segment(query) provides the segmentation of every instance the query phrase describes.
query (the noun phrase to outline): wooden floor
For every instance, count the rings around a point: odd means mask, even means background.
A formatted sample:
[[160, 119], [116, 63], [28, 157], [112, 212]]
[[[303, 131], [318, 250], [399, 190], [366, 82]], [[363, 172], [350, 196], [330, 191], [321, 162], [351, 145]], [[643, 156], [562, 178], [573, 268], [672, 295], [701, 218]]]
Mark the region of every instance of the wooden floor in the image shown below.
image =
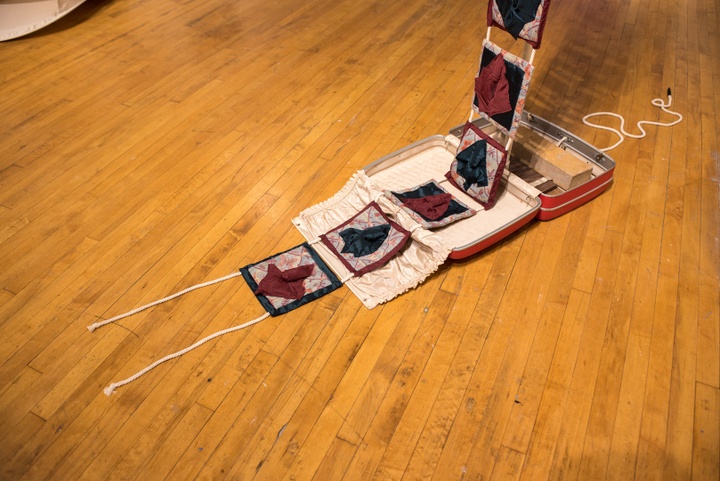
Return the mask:
[[[241, 278], [212, 286], [90, 333], [86, 326], [197, 283], [220, 277], [303, 241], [289, 220], [303, 209], [332, 196], [358, 168], [413, 141], [448, 130], [466, 119], [484, 27], [486, 1], [286, 0], [88, 0], [78, 10], [45, 30], [0, 46], [0, 479], [297, 480], [718, 480], [720, 469], [720, 195], [720, 4], [715, 0], [554, 0], [526, 108], [603, 147], [615, 140], [581, 124], [583, 114], [600, 110], [620, 111], [632, 121], [663, 118], [649, 102], [672, 86], [674, 106], [686, 119], [674, 128], [649, 128], [645, 140], [629, 140], [610, 153], [617, 162], [614, 185], [597, 199], [555, 221], [534, 223], [480, 256], [445, 265], [422, 286], [370, 311], [344, 287], [312, 304], [209, 343], [106, 396], [102, 388], [211, 333], [255, 318], [264, 312]], [[495, 30], [493, 38], [509, 48], [511, 37]]]

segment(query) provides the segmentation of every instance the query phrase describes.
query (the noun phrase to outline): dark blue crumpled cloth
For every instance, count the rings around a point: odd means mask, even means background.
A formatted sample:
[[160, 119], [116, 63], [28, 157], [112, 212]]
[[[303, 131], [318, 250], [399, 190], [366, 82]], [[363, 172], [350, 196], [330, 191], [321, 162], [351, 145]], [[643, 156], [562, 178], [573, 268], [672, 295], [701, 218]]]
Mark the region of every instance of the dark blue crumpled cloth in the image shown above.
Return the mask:
[[474, 184], [483, 187], [488, 186], [488, 180], [486, 164], [487, 144], [487, 140], [478, 140], [467, 148], [457, 154], [457, 173], [461, 175], [465, 180], [463, 188], [467, 190]]
[[499, 10], [503, 18], [505, 28], [516, 40], [521, 31], [527, 23], [531, 22], [535, 17], [539, 6], [542, 0], [495, 0]]
[[379, 249], [387, 238], [389, 234], [391, 226], [388, 224], [383, 224], [363, 229], [349, 228], [344, 230], [339, 233], [345, 243], [342, 249], [341, 253], [351, 253], [356, 257], [361, 257], [371, 254]]

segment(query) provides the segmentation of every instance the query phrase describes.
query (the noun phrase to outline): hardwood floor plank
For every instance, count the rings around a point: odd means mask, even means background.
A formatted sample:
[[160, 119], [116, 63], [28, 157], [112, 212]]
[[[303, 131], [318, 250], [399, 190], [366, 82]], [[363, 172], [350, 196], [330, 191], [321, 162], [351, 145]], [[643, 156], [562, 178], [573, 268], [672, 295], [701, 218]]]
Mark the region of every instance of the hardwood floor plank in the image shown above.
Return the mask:
[[[590, 298], [588, 294], [572, 289], [563, 318], [557, 346], [538, 410], [538, 414], [534, 425], [520, 479], [549, 479], [549, 472], [552, 466], [546, 459], [553, 458], [561, 429], [563, 412], [570, 396], [570, 388], [574, 371], [573, 367], [579, 354], [579, 342], [582, 337]], [[575, 347], [572, 349], [561, 349], [565, 342]]]
[[502, 445], [521, 453], [527, 453], [531, 435], [537, 419], [537, 415], [546, 385], [548, 373], [551, 368], [553, 355], [558, 348], [559, 335], [564, 319], [569, 298], [572, 294], [573, 273], [576, 269], [582, 244], [578, 240], [585, 235], [589, 213], [589, 209], [581, 209], [563, 219], [567, 224], [565, 234], [562, 243], [558, 242], [560, 253], [550, 283], [531, 350], [528, 356], [523, 375], [505, 431]]
[[[464, 395], [477, 360], [477, 353], [481, 351], [489, 329], [491, 321], [485, 313], [487, 307], [499, 302], [499, 298], [484, 292], [486, 284], [494, 264], [495, 256], [490, 254], [477, 268], [470, 268], [466, 265], [462, 265], [463, 269], [462, 282], [458, 298], [453, 306], [453, 315], [458, 315], [461, 323], [465, 317], [465, 327], [461, 334], [462, 338], [435, 400], [410, 458], [404, 471], [403, 477], [410, 479], [430, 478], [437, 463], [444, 443], [450, 431], [457, 412], [465, 405], [465, 409], [472, 409], [475, 400], [466, 399]], [[452, 270], [446, 275], [445, 280], [453, 276]], [[385, 456], [393, 455], [392, 451], [386, 451]]]
[[[526, 279], [518, 280], [512, 285], [512, 290], [507, 285], [498, 298], [489, 300], [498, 306], [497, 311], [491, 310], [484, 315], [491, 315], [492, 323], [465, 394], [468, 409], [460, 409], [448, 437], [434, 471], [434, 478], [441, 479], [447, 472], [458, 473], [464, 469], [469, 471], [471, 460], [470, 451], [483, 433], [487, 433], [491, 436], [495, 433], [496, 423], [484, 416], [484, 412], [510, 394], [508, 392], [496, 393], [493, 388], [496, 383], [501, 383], [504, 375], [512, 371], [513, 367], [510, 354], [505, 358], [505, 353], [510, 350], [509, 344], [513, 334], [513, 328], [523, 314], [522, 303], [515, 302], [517, 298], [525, 298], [524, 294], [529, 291]], [[507, 270], [524, 269], [533, 270], [533, 266], [537, 265], [546, 234], [545, 224], [540, 224], [523, 235], [513, 238], [506, 246], [506, 255], [510, 256], [506, 262], [496, 262], [490, 279], [505, 286]], [[509, 386], [503, 381], [503, 388], [511, 390], [514, 386]], [[491, 278], [499, 275], [497, 281]], [[463, 428], [470, 425], [469, 431]], [[498, 261], [503, 259], [499, 253]], [[521, 251], [521, 247], [530, 247]]]
[[[630, 333], [633, 321], [633, 299], [641, 296], [637, 294], [627, 294], [637, 290], [640, 262], [643, 253], [638, 247], [642, 242], [642, 233], [645, 228], [648, 206], [646, 181], [652, 170], [651, 155], [642, 151], [642, 142], [652, 142], [656, 138], [652, 132], [646, 139], [622, 146], [624, 164], [629, 164], [629, 170], [623, 173], [627, 179], [628, 193], [621, 195], [616, 190], [613, 199], [613, 206], [625, 212], [613, 211], [610, 216], [616, 219], [627, 219], [627, 224], [611, 227], [623, 232], [625, 239], [618, 261], [618, 280], [614, 290], [607, 332], [596, 389], [603, 389], [603, 395], [593, 401], [590, 416], [590, 421], [578, 478], [590, 478], [601, 479], [614, 474], [607, 469], [615, 469], [623, 462], [633, 466], [634, 433], [639, 429], [636, 417], [625, 414], [625, 410], [633, 407], [629, 399], [637, 399], [637, 392], [623, 399], [622, 387], [632, 389], [638, 386], [642, 387], [642, 372], [636, 374], [630, 362], [637, 353], [630, 341]], [[628, 98], [633, 118], [643, 118], [649, 96], [651, 78], [628, 74], [625, 78], [625, 85], [634, 84], [634, 90], [623, 90], [623, 92], [637, 92], [634, 100]], [[638, 45], [642, 48], [630, 54], [630, 58], [636, 56], [649, 62], [652, 57], [652, 37], [645, 35], [641, 28], [634, 34], [646, 39]], [[650, 10], [645, 23], [651, 32], [658, 17], [657, 11]], [[611, 427], [620, 425], [617, 433]], [[621, 460], [612, 460], [614, 454]], [[613, 443], [618, 448], [612, 452]], [[643, 323], [646, 318], [642, 318], [637, 321]], [[634, 373], [641, 379], [633, 378]], [[640, 285], [647, 292], [645, 285]]]
[[207, 409], [195, 403], [188, 411], [183, 418], [162, 445], [158, 447], [152, 445], [147, 447], [152, 449], [153, 455], [148, 462], [139, 473], [138, 477], [159, 478], [164, 478], [173, 467], [183, 451], [190, 444], [197, 433], [206, 423], [213, 413]]
[[[305, 444], [306, 448], [300, 450], [294, 458], [293, 464], [288, 468], [287, 473], [283, 479], [290, 481], [293, 480], [311, 480], [322, 460], [324, 455], [333, 439], [332, 434], [336, 432], [344, 420], [337, 413], [332, 410], [325, 410], [314, 426]], [[277, 478], [269, 477], [265, 479], [279, 479]]]
[[[645, 139], [629, 139], [608, 154], [617, 162], [611, 187], [591, 202], [549, 222], [534, 222], [478, 256], [444, 265], [420, 286], [370, 311], [345, 287], [293, 312], [221, 338], [158, 368], [107, 397], [101, 389], [213, 332], [255, 318], [264, 312], [241, 278], [208, 287], [90, 333], [86, 326], [201, 282], [220, 277], [304, 241], [290, 221], [297, 213], [335, 194], [355, 172], [384, 155], [430, 135], [443, 134], [466, 120], [485, 26], [488, 2], [274, 1], [131, 0], [86, 2], [61, 20], [33, 34], [3, 44], [0, 55], [0, 386], [0, 477], [10, 479], [415, 479], [638, 479], [718, 479], [718, 403], [720, 379], [720, 251], [718, 242], [720, 105], [720, 18], [717, 1], [553, 0], [525, 108], [603, 148], [617, 137], [582, 124], [584, 114], [604, 109], [625, 115], [631, 131], [638, 119], [668, 120], [650, 101], [672, 87], [673, 106], [685, 119], [671, 128], [650, 126]], [[490, 39], [517, 54], [524, 43], [494, 28]]]
[[715, 434], [720, 428], [720, 398], [718, 389], [699, 382], [697, 384], [693, 444], [692, 480], [714, 480], [720, 471], [720, 439]]
[[14, 296], [14, 294], [4, 289], [0, 292], [0, 306], [1, 306], [10, 301]]
[[[386, 449], [372, 476], [376, 479], [400, 479], [406, 470], [412, 454], [415, 449], [422, 431], [418, 426], [425, 426], [429, 415], [438, 395], [449, 366], [449, 358], [454, 356], [465, 328], [461, 317], [458, 325], [451, 321], [445, 322], [456, 301], [456, 297], [438, 290], [438, 295], [446, 294], [444, 299], [433, 299], [434, 309], [430, 311], [435, 322], [442, 325], [440, 334], [436, 337], [432, 337], [432, 331], [428, 330], [423, 333], [421, 339], [413, 343], [418, 347], [409, 351], [399, 371], [402, 375], [397, 388], [387, 394], [383, 404], [392, 405], [393, 413], [385, 428], [391, 436]], [[416, 384], [409, 383], [404, 374], [411, 366], [421, 366], [422, 371]], [[424, 364], [415, 360], [415, 356], [428, 356]], [[402, 414], [399, 412], [406, 398], [408, 401]], [[430, 354], [421, 354], [423, 348], [431, 350]], [[397, 416], [402, 416], [398, 421]]]
[[[687, 125], [683, 123], [673, 127], [668, 169], [665, 210], [663, 214], [663, 229], [658, 279], [657, 296], [654, 308], [654, 320], [649, 357], [648, 378], [645, 392], [643, 412], [635, 473], [637, 479], [661, 479], [663, 475], [673, 357], [677, 311], [677, 296], [679, 273], [683, 207], [682, 185], [684, 181], [684, 168], [681, 161], [685, 156]], [[684, 58], [680, 54], [677, 59], [675, 84], [679, 89], [688, 82], [682, 72], [686, 67]], [[678, 108], [688, 104], [683, 93], [678, 95]], [[675, 47], [682, 50], [684, 43], [679, 43]], [[681, 28], [683, 24], [679, 21], [676, 28]]]
[[610, 231], [606, 234], [596, 280], [585, 320], [585, 326], [580, 343], [580, 350], [575, 366], [570, 390], [575, 394], [568, 399], [551, 467], [549, 479], [563, 476], [569, 479], [577, 478], [584, 449], [584, 445], [592, 402], [597, 385], [600, 357], [609, 319], [612, 294], [616, 278], [615, 260], [620, 254], [621, 236]]
[[[516, 406], [524, 402], [527, 386], [523, 385], [522, 373], [525, 366], [520, 360], [527, 360], [534, 340], [542, 324], [542, 314], [545, 309], [551, 310], [548, 301], [556, 298], [557, 294], [552, 289], [557, 286], [552, 283], [554, 269], [550, 267], [558, 264], [563, 244], [560, 240], [566, 235], [569, 219], [565, 218], [563, 222], [543, 223], [542, 227], [548, 226], [544, 241], [540, 244], [542, 254], [535, 264], [533, 276], [517, 286], [518, 297], [512, 296], [513, 290], [508, 289], [498, 312], [502, 316], [508, 318], [517, 317], [516, 325], [509, 340], [500, 371], [495, 381], [492, 394], [485, 409], [495, 411], [498, 415], [493, 419], [482, 419], [481, 424], [482, 431], [478, 432], [473, 450], [499, 450], [508, 431], [508, 422], [514, 410], [517, 415]], [[476, 457], [469, 457], [467, 464], [469, 477], [489, 477], [493, 469], [493, 462], [482, 461]], [[506, 381], [513, 378], [511, 384]]]
[[[437, 279], [432, 279], [417, 290], [417, 300], [404, 314], [385, 350], [381, 354], [372, 369], [367, 375], [368, 379], [345, 418], [349, 426], [362, 437], [369, 449], [359, 449], [343, 477], [350, 479], [371, 477], [376, 470], [384, 452], [401, 420], [411, 395], [405, 389], [411, 391], [416, 387], [434, 344], [442, 331], [439, 319], [452, 306], [453, 296], [437, 291]], [[435, 303], [437, 296], [444, 296], [444, 302]], [[426, 306], [431, 304], [436, 305], [437, 312]], [[434, 292], [432, 297], [423, 292]]]
[[523, 453], [518, 452], [504, 446], [502, 446], [498, 452], [498, 458], [495, 464], [490, 480], [516, 480], [520, 479], [521, 469], [523, 465], [525, 457]]
[[[699, 224], [697, 217], [699, 206], [699, 183], [700, 173], [699, 162], [690, 162], [685, 165], [683, 186], [689, 186], [683, 189], [683, 210], [680, 230], [682, 234], [679, 263], [675, 344], [673, 355], [673, 369], [670, 388], [670, 399], [664, 472], [664, 479], [687, 477], [691, 476], [692, 456], [692, 428], [685, 425], [688, 419], [692, 419], [695, 401], [695, 391], [697, 340], [696, 334], [698, 318], [698, 288]], [[697, 62], [697, 48], [699, 40], [695, 35], [688, 35], [688, 55], [687, 86], [688, 90], [699, 90], [699, 66]], [[683, 158], [688, 159], [700, 159], [700, 131], [696, 129], [688, 129], [686, 147]], [[688, 7], [688, 31], [692, 31], [694, 18], [691, 12], [696, 3], [690, 3]], [[689, 109], [688, 113], [690, 118], [697, 117], [699, 113]]]
[[[203, 428], [194, 438], [192, 443], [182, 455], [168, 476], [196, 476], [198, 471], [203, 467], [230, 429], [228, 419], [236, 419], [247, 405], [254, 394], [262, 385], [269, 369], [274, 365], [276, 359], [259, 349], [254, 353], [242, 357], [241, 362], [248, 358], [247, 369], [238, 363], [238, 369], [243, 373], [232, 386], [224, 400]], [[120, 476], [125, 472], [122, 468], [115, 471]]]
[[716, 118], [717, 94], [720, 90], [720, 82], [714, 74], [718, 68], [713, 68], [709, 58], [720, 53], [720, 48], [716, 45], [720, 39], [715, 29], [708, 28], [708, 24], [717, 23], [719, 17], [717, 5], [712, 2], [702, 2], [698, 7], [700, 16], [707, 16], [711, 22], [699, 22], [698, 37], [711, 39], [707, 44], [703, 43], [698, 46], [700, 54], [701, 120], [701, 140], [702, 144], [701, 159], [701, 193], [702, 213], [700, 221], [700, 297], [699, 302], [700, 316], [698, 320], [698, 381], [714, 387], [720, 387], [720, 310], [715, 308], [720, 302], [720, 289], [715, 288], [720, 284], [720, 270], [717, 235], [720, 230], [718, 216], [712, 214], [713, 206], [720, 204], [720, 194], [718, 190], [720, 174], [720, 143], [719, 139], [720, 125]]

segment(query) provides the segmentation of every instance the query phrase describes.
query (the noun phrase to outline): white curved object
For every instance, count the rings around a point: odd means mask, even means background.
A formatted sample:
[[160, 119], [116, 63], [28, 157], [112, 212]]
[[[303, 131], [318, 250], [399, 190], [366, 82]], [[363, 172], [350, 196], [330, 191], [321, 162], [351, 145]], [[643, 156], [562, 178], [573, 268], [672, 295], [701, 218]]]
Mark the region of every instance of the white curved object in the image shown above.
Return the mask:
[[[637, 126], [641, 133], [639, 134], [634, 134], [627, 132], [624, 128], [625, 120], [623, 116], [612, 112], [597, 112], [586, 115], [582, 120], [585, 125], [603, 130], [609, 131], [619, 136], [619, 140], [611, 146], [598, 150], [605, 152], [613, 149], [618, 146], [624, 141], [625, 137], [640, 139], [645, 137], [648, 133], [642, 128], [643, 124], [667, 127], [674, 126], [683, 120], [683, 116], [677, 112], [668, 109], [672, 104], [672, 99], [671, 90], [669, 87], [667, 91], [668, 99], [667, 104], [660, 98], [653, 99], [651, 102], [653, 106], [659, 107], [663, 111], [677, 117], [676, 121], [668, 122], [663, 122], [649, 121], [645, 120], [637, 122]], [[589, 118], [603, 115], [611, 116], [620, 119], [620, 130], [617, 129], [593, 123], [588, 121]]]
[[63, 17], [86, 0], [0, 0], [0, 41], [16, 38], [36, 31]]

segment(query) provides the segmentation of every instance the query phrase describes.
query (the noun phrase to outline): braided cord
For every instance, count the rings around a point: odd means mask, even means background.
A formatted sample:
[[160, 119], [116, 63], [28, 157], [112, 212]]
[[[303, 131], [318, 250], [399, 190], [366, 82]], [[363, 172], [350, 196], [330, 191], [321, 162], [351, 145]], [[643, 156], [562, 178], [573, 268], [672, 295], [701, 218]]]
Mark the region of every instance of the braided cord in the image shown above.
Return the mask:
[[[624, 130], [625, 119], [621, 115], [611, 112], [597, 112], [586, 115], [582, 120], [584, 124], [596, 128], [612, 132], [619, 136], [619, 140], [610, 147], [599, 149], [600, 151], [605, 152], [613, 149], [618, 146], [624, 141], [625, 137], [640, 139], [648, 135], [642, 126], [645, 125], [652, 125], [668, 127], [675, 125], [682, 121], [683, 117], [680, 113], [669, 110], [669, 108], [672, 104], [672, 97], [670, 89], [668, 89], [668, 102], [666, 103], [659, 98], [651, 100], [652, 105], [660, 108], [667, 113], [679, 117], [674, 121], [665, 123], [653, 121], [641, 121], [637, 122], [637, 126], [642, 134], [631, 134]], [[600, 125], [587, 121], [590, 117], [606, 115], [620, 119], [620, 130], [610, 127]]]

